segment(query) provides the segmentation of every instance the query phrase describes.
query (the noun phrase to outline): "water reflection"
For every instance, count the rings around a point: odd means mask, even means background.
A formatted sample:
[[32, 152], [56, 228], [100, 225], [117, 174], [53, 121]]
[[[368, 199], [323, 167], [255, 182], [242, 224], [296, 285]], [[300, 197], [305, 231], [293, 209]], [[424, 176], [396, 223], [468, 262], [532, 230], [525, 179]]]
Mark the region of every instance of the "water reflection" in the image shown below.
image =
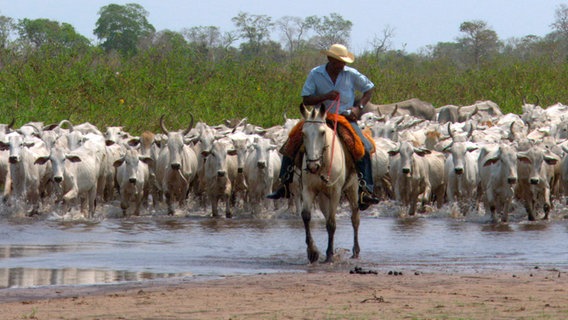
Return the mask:
[[85, 285], [111, 283], [129, 281], [137, 281], [167, 278], [192, 276], [192, 273], [160, 273], [105, 270], [78, 269], [74, 268], [52, 269], [18, 268], [6, 268], [0, 270], [0, 289], [32, 287], [54, 285]]
[[397, 219], [395, 224], [393, 225], [393, 229], [397, 231], [398, 232], [418, 232], [424, 227], [425, 219], [424, 219], [417, 217], [407, 217], [405, 218]]
[[63, 252], [75, 250], [73, 245], [28, 245], [24, 246], [16, 245], [7, 245], [5, 246], [0, 246], [0, 260], [13, 258], [32, 257], [50, 253]]
[[512, 232], [514, 231], [510, 224], [496, 223], [498, 224], [487, 224], [482, 226], [481, 230], [484, 232], [497, 232], [499, 233]]
[[548, 223], [526, 223], [524, 224], [520, 224], [519, 226], [519, 230], [522, 231], [528, 231], [526, 232], [535, 231], [544, 231], [548, 229]]
[[[96, 222], [51, 220], [46, 218], [0, 219], [0, 288], [49, 285], [70, 285], [134, 281], [191, 275], [198, 277], [279, 272], [305, 272], [327, 268], [349, 268], [351, 264], [376, 268], [434, 268], [476, 269], [481, 268], [509, 268], [513, 266], [534, 265], [568, 268], [568, 255], [565, 248], [568, 221], [559, 219], [546, 222], [530, 222], [515, 220], [507, 224], [490, 224], [486, 218], [473, 215], [458, 219], [449, 218], [445, 212], [402, 218], [394, 214], [394, 210], [382, 212], [378, 210], [362, 213], [359, 237], [361, 248], [361, 259], [356, 261], [349, 259], [353, 241], [353, 233], [349, 213], [338, 214], [335, 248], [340, 261], [332, 265], [308, 266], [305, 254], [305, 233], [301, 217], [281, 214], [276, 217], [263, 219], [244, 215], [229, 219], [195, 215], [170, 217], [165, 214], [128, 218], [107, 218]], [[312, 221], [314, 238], [320, 250], [325, 250], [327, 238], [324, 218], [318, 217]]]

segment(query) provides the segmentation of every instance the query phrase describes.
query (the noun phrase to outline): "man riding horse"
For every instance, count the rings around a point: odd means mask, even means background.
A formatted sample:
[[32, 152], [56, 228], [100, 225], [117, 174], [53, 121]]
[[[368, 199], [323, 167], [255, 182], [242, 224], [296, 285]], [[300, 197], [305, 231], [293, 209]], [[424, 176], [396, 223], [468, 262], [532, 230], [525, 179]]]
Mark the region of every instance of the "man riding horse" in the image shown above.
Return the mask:
[[[327, 50], [320, 51], [328, 57], [328, 63], [313, 68], [308, 75], [302, 91], [303, 104], [312, 106], [323, 103], [329, 109], [333, 107], [328, 113], [335, 113], [335, 103], [339, 104], [338, 113], [346, 119], [343, 123], [347, 123], [363, 143], [364, 151], [359, 159], [354, 159], [359, 179], [359, 210], [366, 210], [370, 205], [379, 203], [379, 199], [373, 195], [373, 180], [371, 159], [370, 154], [374, 147], [372, 143], [362, 132], [357, 123], [361, 115], [364, 105], [368, 103], [372, 96], [374, 85], [368, 78], [357, 70], [345, 64], [354, 62], [354, 55], [344, 45], [334, 44]], [[292, 129], [288, 139], [280, 151], [283, 155], [280, 175], [281, 187], [266, 197], [271, 199], [290, 198], [289, 186], [293, 178], [294, 160], [301, 145], [293, 142], [301, 141], [301, 130]], [[357, 91], [364, 94], [355, 106], [355, 98]]]

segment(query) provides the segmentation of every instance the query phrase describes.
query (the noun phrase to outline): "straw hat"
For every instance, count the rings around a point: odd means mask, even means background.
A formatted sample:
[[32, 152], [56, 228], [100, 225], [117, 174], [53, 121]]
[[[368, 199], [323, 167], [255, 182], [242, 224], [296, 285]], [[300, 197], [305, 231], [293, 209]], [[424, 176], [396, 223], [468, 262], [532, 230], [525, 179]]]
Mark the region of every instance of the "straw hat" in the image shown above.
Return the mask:
[[343, 61], [347, 63], [353, 63], [355, 59], [354, 54], [348, 51], [348, 50], [344, 45], [340, 44], [334, 44], [330, 46], [329, 50], [322, 50], [320, 51], [321, 53], [333, 58]]

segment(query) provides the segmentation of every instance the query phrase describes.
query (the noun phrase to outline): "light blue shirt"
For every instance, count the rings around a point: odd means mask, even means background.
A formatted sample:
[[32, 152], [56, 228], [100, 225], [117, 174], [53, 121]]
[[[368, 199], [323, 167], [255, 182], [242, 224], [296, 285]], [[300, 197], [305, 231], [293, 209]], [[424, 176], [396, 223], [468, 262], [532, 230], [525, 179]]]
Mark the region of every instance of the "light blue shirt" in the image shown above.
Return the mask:
[[[363, 93], [375, 87], [374, 84], [364, 75], [354, 68], [347, 66], [339, 73], [335, 85], [325, 69], [326, 64], [315, 67], [311, 70], [302, 89], [302, 97], [306, 96], [321, 95], [325, 94], [331, 91], [339, 91], [341, 100], [339, 114], [353, 107], [355, 100], [356, 91]], [[329, 108], [333, 101], [327, 100], [323, 103]], [[335, 113], [335, 105], [329, 112]]]

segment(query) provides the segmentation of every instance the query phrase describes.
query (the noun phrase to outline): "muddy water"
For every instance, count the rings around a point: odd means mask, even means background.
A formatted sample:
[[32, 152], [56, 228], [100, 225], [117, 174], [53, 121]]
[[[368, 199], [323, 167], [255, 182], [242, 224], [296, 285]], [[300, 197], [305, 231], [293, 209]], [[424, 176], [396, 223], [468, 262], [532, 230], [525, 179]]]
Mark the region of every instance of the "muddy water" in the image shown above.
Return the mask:
[[[395, 205], [384, 203], [363, 213], [360, 230], [361, 260], [349, 260], [353, 236], [350, 219], [344, 209], [339, 213], [335, 244], [337, 260], [333, 265], [307, 265], [303, 224], [300, 218], [283, 209], [278, 212], [257, 217], [241, 212], [233, 219], [212, 219], [204, 212], [187, 214], [183, 212], [171, 218], [160, 212], [147, 213], [140, 217], [125, 219], [118, 217], [112, 208], [102, 209], [93, 220], [58, 215], [55, 211], [33, 219], [0, 211], [0, 288], [17, 288], [56, 285], [84, 285], [181, 277], [199, 278], [229, 275], [280, 272], [306, 272], [330, 269], [347, 269], [357, 265], [382, 271], [393, 270], [418, 271], [423, 270], [473, 271], [485, 269], [546, 268], [568, 269], [568, 220], [565, 216], [566, 209], [556, 209], [551, 221], [527, 222], [522, 212], [512, 216], [510, 224], [493, 225], [482, 214], [472, 213], [465, 218], [454, 214], [448, 209], [431, 212], [415, 218], [401, 217]], [[324, 222], [320, 214], [316, 213], [312, 225], [319, 250], [324, 253], [327, 239]]]

